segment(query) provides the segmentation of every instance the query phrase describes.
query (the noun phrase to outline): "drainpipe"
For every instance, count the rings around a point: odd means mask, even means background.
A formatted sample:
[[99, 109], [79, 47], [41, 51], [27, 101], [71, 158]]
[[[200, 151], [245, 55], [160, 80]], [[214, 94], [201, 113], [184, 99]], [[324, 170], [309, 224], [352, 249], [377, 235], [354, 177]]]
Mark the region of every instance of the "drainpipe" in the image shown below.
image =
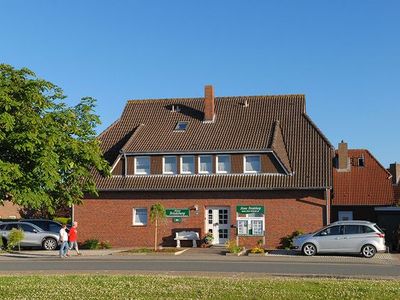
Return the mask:
[[326, 225], [329, 225], [330, 223], [330, 216], [331, 200], [331, 191], [328, 187], [325, 191], [326, 207]]

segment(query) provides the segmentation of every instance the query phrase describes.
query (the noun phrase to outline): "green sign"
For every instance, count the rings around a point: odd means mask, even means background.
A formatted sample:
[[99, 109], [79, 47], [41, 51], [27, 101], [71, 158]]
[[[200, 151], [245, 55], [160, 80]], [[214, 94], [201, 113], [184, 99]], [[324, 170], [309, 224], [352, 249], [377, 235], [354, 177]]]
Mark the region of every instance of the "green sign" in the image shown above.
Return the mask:
[[174, 208], [172, 209], [166, 209], [166, 217], [173, 217], [171, 218], [178, 217], [189, 217], [189, 209], [178, 209]]
[[245, 214], [258, 213], [264, 214], [264, 206], [237, 206], [236, 209], [237, 213], [241, 214]]
[[181, 223], [182, 222], [182, 218], [180, 217], [173, 217], [172, 221], [174, 222], [172, 223]]

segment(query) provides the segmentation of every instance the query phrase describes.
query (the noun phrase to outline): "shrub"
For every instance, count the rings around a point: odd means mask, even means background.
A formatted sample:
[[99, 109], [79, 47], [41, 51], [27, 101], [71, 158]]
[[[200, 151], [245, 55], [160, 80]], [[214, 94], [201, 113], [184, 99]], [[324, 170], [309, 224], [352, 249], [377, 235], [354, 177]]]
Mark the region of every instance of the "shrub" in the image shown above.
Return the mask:
[[90, 240], [86, 240], [82, 245], [82, 248], [85, 249], [95, 250], [100, 248], [100, 245], [99, 240], [95, 239], [88, 239]]
[[297, 230], [291, 234], [285, 237], [281, 238], [280, 245], [280, 247], [278, 248], [285, 249], [291, 249], [293, 246], [293, 238], [300, 235], [305, 234], [301, 231]]
[[234, 240], [229, 240], [231, 241], [227, 241], [225, 245], [226, 249], [231, 253], [235, 253], [236, 254], [242, 251], [243, 249], [243, 247], [239, 246], [236, 245], [236, 241]]
[[250, 250], [250, 253], [256, 254], [257, 253], [265, 253], [265, 252], [264, 248], [263, 248], [256, 246], [254, 247]]
[[112, 247], [111, 248], [111, 243], [108, 241], [102, 241], [100, 244], [100, 249], [111, 249]]
[[9, 251], [13, 249], [17, 246], [20, 251], [20, 243], [24, 238], [24, 232], [21, 230], [14, 228], [13, 228], [10, 233], [8, 237], [7, 248]]
[[205, 235], [204, 239], [204, 243], [208, 245], [212, 244], [212, 242], [214, 239], [213, 234], [210, 232], [209, 232]]
[[72, 223], [71, 220], [72, 222], [71, 218], [61, 217], [57, 217], [53, 218], [53, 220], [62, 224], [70, 224]]

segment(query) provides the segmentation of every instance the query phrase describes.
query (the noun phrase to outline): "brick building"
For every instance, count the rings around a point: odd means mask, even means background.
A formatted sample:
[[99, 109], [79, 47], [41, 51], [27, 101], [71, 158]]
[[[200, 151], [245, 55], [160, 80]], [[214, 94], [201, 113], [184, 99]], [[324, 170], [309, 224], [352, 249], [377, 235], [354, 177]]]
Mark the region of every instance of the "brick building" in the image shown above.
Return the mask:
[[376, 208], [394, 205], [394, 198], [391, 175], [368, 150], [362, 149], [348, 149], [347, 144], [343, 142], [339, 144], [334, 163], [333, 176], [333, 190], [331, 214], [331, 221], [344, 220], [367, 220], [377, 222]]
[[176, 244], [173, 240], [175, 232], [185, 230], [196, 230], [203, 238], [208, 231], [214, 235], [214, 244], [222, 244], [239, 236], [240, 243], [251, 247], [261, 238], [268, 247], [278, 247], [281, 239], [295, 230], [312, 231], [329, 222], [330, 197], [332, 185], [332, 161], [334, 154], [333, 147], [307, 115], [304, 95], [221, 97], [214, 97], [213, 86], [205, 86], [205, 98], [160, 99], [128, 101], [121, 117], [102, 133], [99, 138], [104, 155], [112, 167], [112, 177], [105, 178], [96, 173], [96, 183], [100, 193], [98, 197], [86, 197], [82, 204], [74, 207], [74, 218], [80, 222], [80, 237], [82, 241], [91, 238], [110, 241], [113, 246], [153, 246], [154, 228], [149, 219], [149, 210], [152, 205], [159, 202], [167, 209], [169, 216], [159, 230], [159, 243], [164, 246]]
[[13, 202], [8, 201], [4, 201], [3, 204], [0, 204], [0, 219], [19, 219], [20, 217], [20, 211], [21, 207], [12, 203]]

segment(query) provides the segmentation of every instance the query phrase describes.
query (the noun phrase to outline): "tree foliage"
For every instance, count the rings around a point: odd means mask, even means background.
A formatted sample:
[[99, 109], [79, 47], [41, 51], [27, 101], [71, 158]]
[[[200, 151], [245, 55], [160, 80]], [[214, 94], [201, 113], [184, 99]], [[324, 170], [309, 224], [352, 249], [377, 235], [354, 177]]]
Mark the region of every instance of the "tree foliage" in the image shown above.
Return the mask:
[[38, 78], [31, 70], [24, 68], [18, 70], [9, 65], [0, 64], [0, 203], [6, 199], [30, 209], [45, 209], [50, 212], [59, 207], [79, 203], [83, 197], [85, 193], [97, 194], [92, 172], [96, 170], [105, 175], [109, 175], [109, 166], [102, 156], [99, 143], [96, 137], [95, 127], [100, 123], [99, 117], [93, 113], [95, 105], [95, 99], [88, 97], [82, 99], [78, 105], [70, 107], [61, 101], [66, 98], [61, 88], [45, 80]]

